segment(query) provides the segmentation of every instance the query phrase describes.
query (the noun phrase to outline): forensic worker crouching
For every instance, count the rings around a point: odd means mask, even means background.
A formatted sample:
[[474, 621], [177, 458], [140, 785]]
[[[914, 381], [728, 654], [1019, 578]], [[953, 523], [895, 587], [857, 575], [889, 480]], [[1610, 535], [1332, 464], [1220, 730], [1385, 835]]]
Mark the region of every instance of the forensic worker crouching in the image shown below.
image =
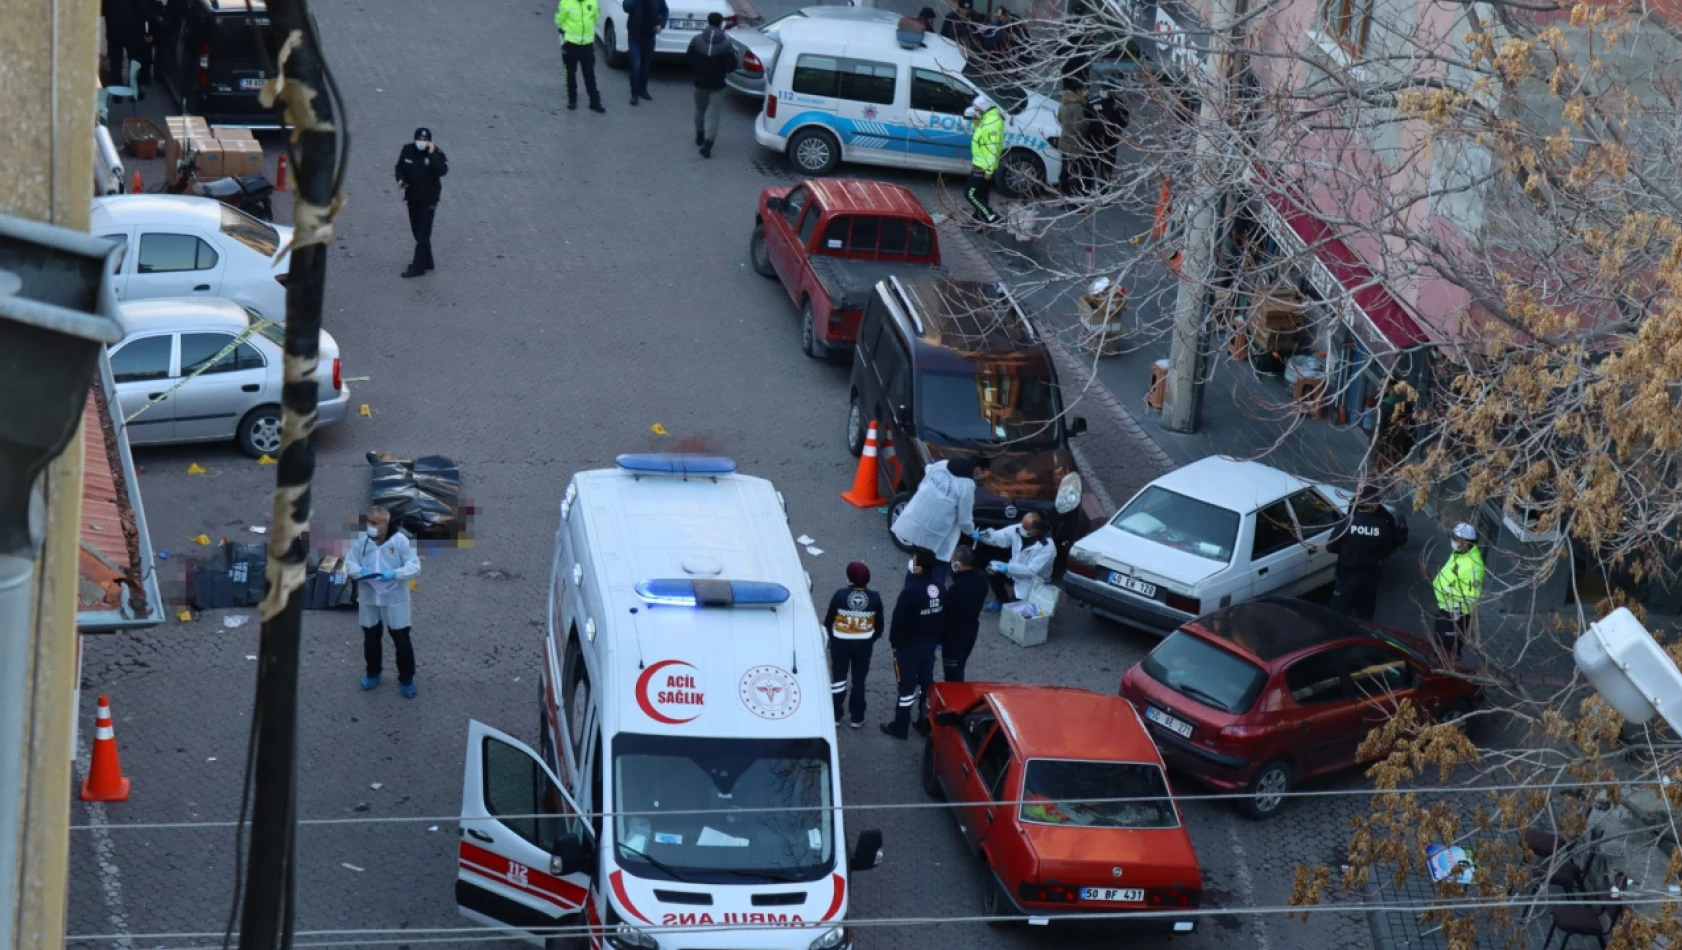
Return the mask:
[[420, 574], [420, 562], [409, 537], [401, 531], [391, 529], [389, 511], [375, 505], [368, 512], [366, 533], [353, 542], [346, 557], [347, 573], [358, 582], [359, 621], [364, 633], [365, 674], [361, 682], [362, 689], [371, 690], [379, 685], [382, 673], [383, 630], [389, 631], [394, 644], [400, 693], [410, 700], [416, 696], [414, 655], [411, 639], [411, 597], [408, 581]]
[[1009, 561], [992, 561], [987, 568], [997, 602], [986, 606], [987, 612], [998, 612], [1007, 600], [1023, 601], [1029, 598], [1037, 585], [1050, 583], [1056, 557], [1056, 548], [1047, 534], [1044, 517], [1038, 511], [1024, 514], [1019, 524], [1003, 528], [978, 531], [972, 537], [977, 544], [1010, 549]]

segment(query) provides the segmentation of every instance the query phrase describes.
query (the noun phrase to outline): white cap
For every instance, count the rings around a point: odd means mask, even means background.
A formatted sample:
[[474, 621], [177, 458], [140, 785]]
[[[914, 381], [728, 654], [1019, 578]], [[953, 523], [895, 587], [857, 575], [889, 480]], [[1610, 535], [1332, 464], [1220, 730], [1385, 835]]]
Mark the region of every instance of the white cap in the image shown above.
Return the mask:
[[995, 104], [984, 94], [978, 92], [972, 101], [971, 106], [978, 111], [985, 111]]
[[1477, 531], [1471, 524], [1462, 522], [1456, 525], [1452, 530], [1452, 536], [1457, 539], [1468, 541], [1477, 541]]

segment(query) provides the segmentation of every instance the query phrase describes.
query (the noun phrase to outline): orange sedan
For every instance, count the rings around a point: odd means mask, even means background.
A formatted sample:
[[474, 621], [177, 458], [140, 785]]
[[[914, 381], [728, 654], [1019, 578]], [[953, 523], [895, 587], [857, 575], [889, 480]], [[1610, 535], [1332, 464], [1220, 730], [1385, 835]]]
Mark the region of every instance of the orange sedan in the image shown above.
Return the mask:
[[928, 698], [932, 727], [923, 758], [922, 781], [929, 795], [948, 799], [969, 845], [982, 856], [989, 870], [982, 898], [982, 911], [997, 927], [1020, 917], [1037, 924], [1085, 919], [1135, 930], [1186, 933], [1194, 930], [1202, 883], [1198, 860], [1168, 785], [1162, 760], [1133, 707], [1120, 697], [1070, 688], [989, 683], [942, 682], [933, 687]]

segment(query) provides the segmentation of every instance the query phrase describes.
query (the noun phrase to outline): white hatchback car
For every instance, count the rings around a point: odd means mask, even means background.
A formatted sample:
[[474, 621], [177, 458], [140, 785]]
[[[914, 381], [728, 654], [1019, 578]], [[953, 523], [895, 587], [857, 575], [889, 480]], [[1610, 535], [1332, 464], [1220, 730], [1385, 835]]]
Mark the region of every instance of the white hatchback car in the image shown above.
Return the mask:
[[289, 246], [293, 228], [267, 223], [213, 199], [180, 195], [129, 194], [95, 198], [89, 233], [125, 245], [117, 259], [110, 283], [119, 301], [182, 297], [228, 298], [266, 318], [283, 321], [285, 312], [285, 281], [289, 273]]
[[[283, 325], [267, 321], [219, 358], [258, 319], [238, 304], [224, 299], [175, 298], [130, 302], [121, 306], [126, 338], [110, 347], [110, 363], [123, 417], [132, 445], [234, 440], [251, 457], [276, 454], [280, 447], [280, 400], [283, 378]], [[347, 417], [350, 394], [343, 381], [339, 347], [331, 335], [323, 329], [319, 341], [317, 427], [339, 424]]]
[[726, 83], [731, 89], [760, 98], [766, 93], [768, 73], [773, 66], [780, 46], [779, 33], [789, 23], [804, 19], [866, 21], [879, 21], [897, 24], [902, 15], [897, 10], [851, 5], [821, 5], [801, 8], [754, 27], [739, 27], [729, 33], [729, 39], [738, 59], [738, 68], [726, 77]]
[[[1334, 529], [1349, 509], [1353, 496], [1343, 489], [1309, 482], [1261, 463], [1214, 456], [1191, 464], [1154, 480], [1127, 502], [1110, 521], [1072, 545], [1063, 582], [1064, 591], [1102, 615], [1155, 633], [1166, 633], [1205, 613], [1266, 595], [1299, 596], [1332, 583], [1337, 556], [1326, 549]], [[1407, 537], [1404, 515], [1392, 506], [1402, 542]]]
[[[739, 18], [727, 0], [668, 0], [668, 18], [666, 26], [655, 37], [655, 55], [665, 57], [681, 56], [686, 53], [690, 42], [705, 27], [708, 13], [718, 12], [723, 18], [725, 30], [735, 29]], [[601, 0], [600, 17], [596, 30], [597, 43], [604, 49], [604, 58], [609, 66], [619, 68], [628, 62], [629, 47], [625, 29], [627, 19], [622, 0]]]

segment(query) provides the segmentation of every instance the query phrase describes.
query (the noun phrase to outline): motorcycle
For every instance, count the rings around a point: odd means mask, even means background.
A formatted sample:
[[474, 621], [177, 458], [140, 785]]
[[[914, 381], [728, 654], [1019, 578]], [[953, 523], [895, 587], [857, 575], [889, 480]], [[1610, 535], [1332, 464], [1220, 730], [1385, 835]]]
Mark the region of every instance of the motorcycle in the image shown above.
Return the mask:
[[178, 174], [175, 181], [165, 183], [161, 191], [168, 194], [190, 194], [214, 199], [266, 221], [273, 221], [271, 197], [275, 187], [264, 173], [202, 181], [195, 180], [197, 169], [197, 157], [188, 152], [178, 163]]

